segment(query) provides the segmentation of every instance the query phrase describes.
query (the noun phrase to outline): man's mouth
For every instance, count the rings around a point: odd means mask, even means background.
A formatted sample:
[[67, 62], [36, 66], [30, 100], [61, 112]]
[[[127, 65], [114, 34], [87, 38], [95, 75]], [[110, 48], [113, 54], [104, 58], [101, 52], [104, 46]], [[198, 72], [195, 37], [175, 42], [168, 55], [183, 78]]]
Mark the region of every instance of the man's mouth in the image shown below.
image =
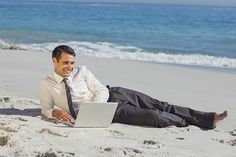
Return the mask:
[[65, 74], [66, 73], [70, 73], [71, 71], [72, 70], [68, 70], [64, 69]]

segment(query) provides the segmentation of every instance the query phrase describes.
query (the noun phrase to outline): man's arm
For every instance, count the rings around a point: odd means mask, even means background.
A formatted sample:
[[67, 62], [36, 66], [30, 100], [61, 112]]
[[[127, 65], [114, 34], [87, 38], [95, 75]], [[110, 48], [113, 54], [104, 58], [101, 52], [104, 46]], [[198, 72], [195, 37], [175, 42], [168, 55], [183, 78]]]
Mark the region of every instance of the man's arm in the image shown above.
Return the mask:
[[82, 68], [85, 68], [81, 70], [84, 72], [85, 80], [89, 89], [89, 90], [93, 92], [95, 97], [94, 96], [94, 101], [99, 102], [106, 102], [108, 100], [109, 96], [109, 92], [107, 88], [90, 72], [84, 65]]
[[38, 92], [38, 96], [40, 101], [41, 109], [41, 113], [48, 118], [54, 118], [58, 120], [74, 122], [74, 119], [66, 112], [57, 107], [55, 109], [54, 107], [53, 98], [48, 88], [47, 83], [43, 81], [40, 86]]
[[41, 109], [41, 113], [48, 118], [53, 118], [52, 114], [53, 108], [54, 110], [53, 99], [48, 89], [48, 87], [45, 81], [42, 81], [39, 87], [38, 93], [38, 97], [40, 101]]

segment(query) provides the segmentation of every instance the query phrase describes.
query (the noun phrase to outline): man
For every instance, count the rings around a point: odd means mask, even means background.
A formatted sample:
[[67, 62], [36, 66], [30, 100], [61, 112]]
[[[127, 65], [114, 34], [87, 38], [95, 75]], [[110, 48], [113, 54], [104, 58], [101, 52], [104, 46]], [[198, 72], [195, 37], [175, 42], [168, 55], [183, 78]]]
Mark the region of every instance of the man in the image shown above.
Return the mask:
[[174, 125], [180, 127], [184, 127], [188, 125], [195, 125], [203, 128], [212, 129], [214, 128], [216, 123], [227, 117], [227, 110], [220, 114], [212, 112], [206, 112], [198, 111], [185, 107], [173, 105], [160, 101], [142, 93], [132, 90], [120, 87], [106, 87], [99, 82], [96, 78], [85, 66], [75, 67], [75, 52], [69, 46], [61, 45], [55, 48], [52, 53], [52, 59], [54, 66], [54, 71], [43, 80], [39, 88], [38, 94], [40, 101], [42, 114], [49, 118], [53, 118], [60, 120], [74, 122], [74, 120], [78, 114], [80, 104], [86, 101], [107, 102], [118, 102], [118, 106], [112, 122], [139, 125], [148, 125], [154, 127], [166, 127], [170, 125]]

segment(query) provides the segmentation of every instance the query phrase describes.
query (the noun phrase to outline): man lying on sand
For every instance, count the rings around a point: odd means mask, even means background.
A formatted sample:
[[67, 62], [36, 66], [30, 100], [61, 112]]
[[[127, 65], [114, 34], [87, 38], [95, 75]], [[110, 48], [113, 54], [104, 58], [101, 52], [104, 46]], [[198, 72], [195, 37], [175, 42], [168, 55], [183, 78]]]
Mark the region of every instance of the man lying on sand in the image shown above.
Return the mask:
[[172, 125], [179, 127], [184, 127], [189, 125], [193, 125], [204, 128], [213, 129], [217, 123], [227, 117], [227, 111], [220, 113], [198, 111], [190, 108], [173, 105], [153, 98], [143, 93], [125, 88], [104, 86], [85, 66], [75, 67], [75, 57], [76, 55], [73, 49], [65, 45], [60, 45], [55, 48], [52, 53], [52, 59], [54, 66], [54, 71], [45, 78], [41, 83], [38, 94], [40, 101], [42, 114], [49, 118], [53, 118], [60, 120], [74, 122], [75, 117], [79, 116], [78, 111], [81, 103], [90, 101], [99, 102], [119, 102], [113, 119], [113, 123], [121, 123], [135, 125], [146, 125], [154, 127], [166, 127]]

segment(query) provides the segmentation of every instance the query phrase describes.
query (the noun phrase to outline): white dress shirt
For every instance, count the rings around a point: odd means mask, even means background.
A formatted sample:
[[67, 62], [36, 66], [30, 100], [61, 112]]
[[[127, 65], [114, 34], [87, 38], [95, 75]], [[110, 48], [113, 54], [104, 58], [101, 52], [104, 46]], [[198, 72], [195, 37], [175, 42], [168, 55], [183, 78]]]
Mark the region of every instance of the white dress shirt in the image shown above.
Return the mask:
[[[88, 69], [84, 66], [80, 66], [82, 67], [75, 67], [68, 78], [68, 83], [71, 88], [71, 92], [73, 105], [76, 115], [77, 113], [81, 103], [86, 101], [107, 102], [107, 101], [109, 97], [109, 92], [107, 88], [99, 82], [91, 72], [87, 70]], [[53, 73], [47, 76], [41, 83], [39, 87], [38, 94], [39, 99], [40, 101], [41, 109], [41, 113], [45, 116], [49, 118], [53, 118], [52, 116], [52, 112], [54, 108], [59, 108], [65, 111], [70, 114], [67, 99], [65, 87], [65, 85], [62, 81], [64, 78], [54, 72]]]

